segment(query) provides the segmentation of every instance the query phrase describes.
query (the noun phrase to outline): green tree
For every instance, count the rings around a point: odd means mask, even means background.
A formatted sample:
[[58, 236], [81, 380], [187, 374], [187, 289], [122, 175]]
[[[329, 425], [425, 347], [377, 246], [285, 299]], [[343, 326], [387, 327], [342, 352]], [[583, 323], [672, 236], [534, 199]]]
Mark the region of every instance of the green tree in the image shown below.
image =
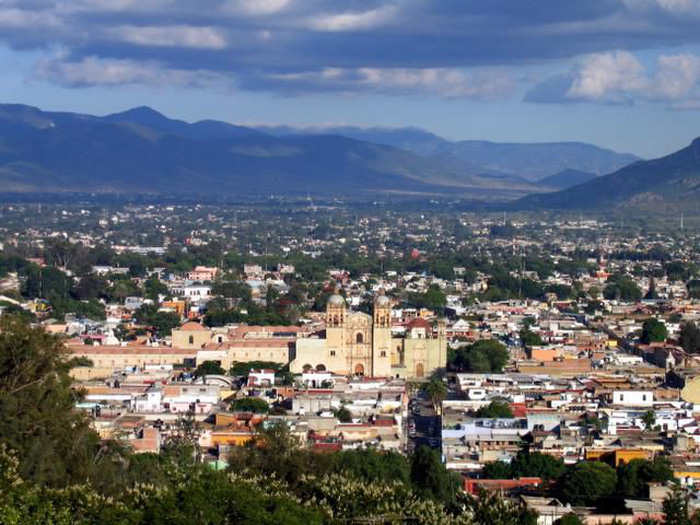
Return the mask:
[[231, 403], [231, 409], [235, 411], [259, 413], [267, 413], [270, 409], [269, 404], [265, 400], [254, 397], [243, 397], [245, 398], [237, 399]]
[[629, 302], [634, 302], [638, 301], [642, 298], [642, 294], [641, 290], [636, 283], [631, 277], [624, 275], [615, 275], [608, 278], [608, 283], [603, 291], [604, 299], [613, 300], [617, 300]]
[[679, 343], [682, 347], [684, 351], [691, 354], [695, 354], [700, 352], [700, 330], [695, 322], [690, 321], [681, 323], [679, 338]]
[[352, 413], [345, 407], [341, 407], [334, 411], [334, 415], [339, 421], [343, 423], [347, 423], [352, 422]]
[[223, 369], [218, 361], [205, 361], [200, 364], [196, 368], [193, 375], [196, 377], [200, 377], [208, 375], [225, 375], [226, 371]]
[[442, 403], [447, 396], [447, 387], [441, 379], [434, 377], [427, 383], [423, 385], [422, 390], [426, 393], [436, 412], [439, 412]]
[[514, 417], [509, 405], [507, 402], [494, 400], [487, 405], [480, 408], [475, 412], [474, 417], [481, 418], [512, 418]]
[[544, 344], [539, 334], [532, 331], [527, 328], [523, 328], [519, 333], [522, 344], [527, 347], [537, 346], [541, 346]]
[[484, 489], [480, 489], [476, 497], [466, 495], [467, 505], [473, 517], [473, 523], [478, 524], [501, 525], [537, 525], [537, 513], [529, 509], [522, 503], [511, 503], [506, 501], [493, 492], [488, 491]]
[[655, 411], [650, 409], [645, 412], [642, 417], [642, 421], [644, 424], [647, 431], [652, 430], [656, 422], [656, 416]]
[[628, 498], [648, 498], [648, 483], [653, 482], [657, 482], [664, 483], [672, 480], [674, 476], [670, 463], [666, 457], [658, 456], [651, 461], [640, 459], [634, 459], [627, 463], [622, 463], [617, 467], [618, 485], [618, 493]]
[[665, 323], [653, 318], [643, 321], [642, 332], [640, 339], [641, 343], [648, 344], [654, 342], [664, 342], [667, 337], [667, 331]]
[[608, 497], [615, 493], [617, 482], [616, 470], [604, 463], [593, 461], [584, 461], [577, 464], [563, 476], [561, 488], [564, 499], [573, 505], [593, 505], [602, 498]]
[[85, 480], [93, 474], [99, 438], [91, 429], [86, 418], [73, 409], [80, 396], [71, 386], [71, 379], [68, 373], [71, 366], [60, 338], [47, 333], [41, 328], [32, 328], [20, 320], [10, 317], [3, 317], [0, 321], [0, 416], [0, 441], [16, 451], [19, 461], [19, 472], [22, 477], [42, 485], [62, 486], [74, 481]]
[[662, 504], [662, 509], [664, 517], [664, 525], [691, 525], [691, 521], [689, 511], [689, 494], [679, 485], [675, 483], [672, 487], [671, 492], [667, 495]]
[[445, 468], [442, 462], [438, 451], [425, 446], [419, 446], [412, 457], [410, 478], [412, 482], [418, 489], [423, 494], [433, 499], [446, 503], [452, 502], [459, 489], [460, 483], [459, 478]]
[[586, 525], [585, 521], [575, 513], [569, 513], [564, 516], [555, 522], [555, 525]]
[[562, 459], [551, 455], [538, 452], [532, 452], [525, 450], [520, 450], [510, 465], [514, 477], [539, 477], [545, 480], [552, 481], [558, 480], [566, 473], [566, 467]]
[[511, 466], [503, 461], [495, 461], [491, 462], [487, 462], [484, 466], [481, 474], [484, 479], [512, 479], [516, 476], [513, 475]]
[[472, 345], [449, 352], [448, 365], [450, 369], [457, 371], [480, 373], [491, 372], [500, 373], [507, 363], [510, 356], [506, 347], [498, 341], [494, 339], [487, 339], [478, 341]]

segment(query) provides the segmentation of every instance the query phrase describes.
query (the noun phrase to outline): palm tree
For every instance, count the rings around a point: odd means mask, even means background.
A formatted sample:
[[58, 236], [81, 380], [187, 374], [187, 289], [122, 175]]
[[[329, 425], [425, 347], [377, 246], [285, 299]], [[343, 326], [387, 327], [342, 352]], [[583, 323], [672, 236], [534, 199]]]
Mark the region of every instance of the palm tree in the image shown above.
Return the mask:
[[648, 431], [652, 429], [656, 421], [655, 411], [651, 410], [647, 410], [644, 414], [641, 419], [645, 426], [645, 429]]
[[427, 395], [435, 410], [439, 415], [441, 404], [447, 396], [447, 387], [443, 381], [437, 378], [433, 378], [423, 386], [423, 390]]

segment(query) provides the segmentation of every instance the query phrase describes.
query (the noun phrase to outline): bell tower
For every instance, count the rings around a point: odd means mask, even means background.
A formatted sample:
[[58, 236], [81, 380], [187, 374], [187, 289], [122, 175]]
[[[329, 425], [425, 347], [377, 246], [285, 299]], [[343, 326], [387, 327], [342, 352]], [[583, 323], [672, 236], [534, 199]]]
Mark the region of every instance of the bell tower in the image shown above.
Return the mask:
[[347, 312], [345, 299], [337, 292], [329, 297], [326, 308], [326, 332], [327, 348], [340, 354], [345, 348], [345, 331]]
[[373, 349], [372, 347], [373, 376], [378, 377], [391, 377], [391, 371], [391, 301], [382, 290], [379, 295], [375, 298], [373, 310]]

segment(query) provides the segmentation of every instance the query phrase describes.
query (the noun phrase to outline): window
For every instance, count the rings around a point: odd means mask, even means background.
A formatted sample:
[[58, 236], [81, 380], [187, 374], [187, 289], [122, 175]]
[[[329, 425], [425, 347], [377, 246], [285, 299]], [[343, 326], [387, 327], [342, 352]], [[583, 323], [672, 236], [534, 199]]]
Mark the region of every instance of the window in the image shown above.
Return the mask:
[[387, 351], [383, 350], [380, 352], [380, 356], [382, 357], [386, 357], [386, 352]]
[[356, 343], [360, 344], [363, 343], [363, 338], [364, 340], [363, 334], [360, 332], [356, 334]]
[[194, 337], [195, 336], [191, 335], [189, 337], [189, 343], [190, 345], [194, 344]]
[[330, 350], [330, 356], [335, 356], [336, 354], [336, 350]]

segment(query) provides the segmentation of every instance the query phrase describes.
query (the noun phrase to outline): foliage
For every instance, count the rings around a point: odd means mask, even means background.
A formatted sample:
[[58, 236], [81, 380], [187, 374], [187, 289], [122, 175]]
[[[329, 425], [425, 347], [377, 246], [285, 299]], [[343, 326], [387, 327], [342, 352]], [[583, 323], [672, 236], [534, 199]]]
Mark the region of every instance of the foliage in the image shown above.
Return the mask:
[[466, 495], [467, 505], [470, 510], [474, 523], [478, 524], [501, 525], [537, 525], [537, 513], [529, 509], [522, 503], [516, 504], [507, 502], [495, 493], [480, 489], [476, 497]]
[[498, 341], [493, 339], [487, 339], [478, 341], [472, 345], [452, 351], [448, 357], [448, 365], [452, 370], [463, 372], [485, 373], [490, 372], [498, 373], [502, 372], [503, 368], [507, 363], [509, 358], [509, 353], [506, 347]]
[[200, 364], [196, 368], [193, 375], [198, 378], [203, 376], [210, 375], [225, 375], [226, 372], [217, 361], [205, 361]]
[[665, 323], [653, 318], [643, 321], [642, 332], [640, 339], [641, 342], [647, 344], [654, 342], [662, 342], [666, 340], [667, 335], [667, 331]]
[[679, 343], [685, 352], [693, 354], [700, 352], [700, 329], [695, 322], [690, 321], [681, 323], [679, 338]]
[[530, 452], [526, 450], [521, 450], [509, 464], [499, 461], [488, 463], [485, 466], [482, 473], [483, 477], [487, 479], [512, 479], [524, 477], [539, 477], [544, 480], [555, 481], [561, 478], [566, 471], [566, 467], [561, 459], [548, 454], [536, 452]]
[[634, 302], [639, 301], [642, 297], [642, 292], [634, 280], [630, 276], [622, 275], [613, 275], [608, 279], [608, 283], [603, 291], [604, 299], [612, 300], [614, 299], [619, 301]]
[[345, 407], [341, 407], [334, 411], [334, 415], [339, 421], [343, 423], [347, 423], [352, 422], [352, 413]]
[[423, 307], [438, 310], [444, 308], [446, 304], [446, 294], [436, 285], [432, 285], [425, 293], [410, 293], [407, 301], [414, 306], [419, 308]]
[[59, 337], [48, 334], [42, 328], [32, 328], [14, 317], [3, 317], [0, 321], [0, 416], [0, 440], [16, 452], [20, 461], [19, 472], [22, 477], [42, 485], [63, 486], [73, 481], [88, 479], [93, 476], [98, 442], [97, 435], [90, 429], [84, 416], [72, 410], [80, 395], [72, 389], [66, 352]]
[[532, 331], [527, 328], [523, 328], [519, 334], [522, 344], [527, 347], [538, 346], [542, 346], [543, 342], [539, 334]]
[[501, 401], [492, 401], [487, 405], [480, 408], [475, 412], [474, 417], [481, 418], [514, 418], [513, 414], [508, 403]]
[[585, 525], [585, 521], [582, 520], [577, 514], [573, 513], [569, 513], [564, 516], [555, 522], [555, 525]]
[[430, 401], [436, 410], [438, 410], [442, 402], [447, 397], [447, 387], [443, 381], [437, 377], [433, 377], [430, 381], [422, 386], [422, 390], [426, 393]]
[[653, 428], [656, 421], [656, 416], [655, 411], [650, 409], [645, 412], [642, 417], [642, 421], [644, 424], [647, 431], [651, 430]]
[[245, 398], [237, 399], [231, 403], [231, 410], [237, 411], [259, 413], [267, 413], [270, 408], [268, 403], [262, 399], [254, 397], [243, 397]]
[[237, 377], [241, 376], [248, 377], [250, 370], [260, 370], [269, 369], [277, 371], [282, 367], [279, 363], [266, 361], [251, 361], [249, 362], [234, 362], [229, 371], [229, 375]]
[[689, 496], [687, 492], [677, 484], [674, 484], [671, 489], [671, 492], [667, 495], [662, 504], [662, 508], [664, 516], [664, 525], [691, 525], [691, 521], [689, 513]]
[[157, 332], [160, 336], [166, 336], [171, 335], [173, 329], [179, 327], [180, 323], [180, 316], [173, 312], [161, 312], [156, 305], [150, 304], [145, 304], [135, 312], [135, 317], [138, 323], [144, 325], [154, 327]]
[[605, 463], [594, 461], [583, 461], [577, 464], [564, 475], [561, 481], [561, 491], [565, 500], [573, 505], [594, 505], [603, 498], [611, 496], [615, 491], [617, 483], [616, 470]]
[[442, 462], [438, 451], [424, 446], [419, 446], [414, 454], [411, 463], [410, 479], [420, 492], [426, 496], [437, 501], [448, 502], [453, 501], [455, 494], [458, 492], [460, 484], [460, 477], [451, 472], [446, 470]]
[[620, 495], [629, 498], [644, 498], [648, 497], [648, 483], [653, 482], [667, 482], [673, 480], [673, 473], [670, 463], [665, 457], [658, 456], [651, 461], [640, 459], [634, 459], [627, 463], [621, 463], [617, 469], [618, 485], [617, 490]]

